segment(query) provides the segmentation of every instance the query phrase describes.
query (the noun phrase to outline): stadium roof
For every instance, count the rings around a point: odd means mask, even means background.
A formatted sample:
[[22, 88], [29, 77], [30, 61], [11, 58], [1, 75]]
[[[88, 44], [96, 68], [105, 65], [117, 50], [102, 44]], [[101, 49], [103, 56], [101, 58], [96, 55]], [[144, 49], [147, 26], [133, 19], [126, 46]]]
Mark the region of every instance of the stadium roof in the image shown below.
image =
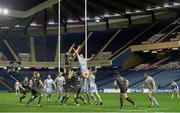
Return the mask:
[[[13, 29], [13, 28], [25, 30], [29, 28], [30, 26], [33, 27], [39, 27], [52, 25], [57, 26], [58, 20], [58, 0], [0, 0], [0, 3], [3, 8], [5, 8], [9, 9], [9, 14], [7, 15], [1, 15], [0, 18], [0, 25], [1, 29], [7, 28], [9, 29]], [[122, 18], [127, 18], [127, 15], [134, 15], [142, 13], [143, 14], [151, 14], [152, 12], [156, 12], [162, 10], [170, 10], [174, 11], [178, 13], [180, 12], [180, 0], [88, 0], [88, 14], [89, 20], [92, 19], [94, 20], [98, 18], [103, 22], [106, 17], [109, 18], [115, 17]], [[84, 4], [85, 0], [61, 0], [61, 23], [64, 24], [76, 22], [82, 24], [84, 19]], [[43, 3], [43, 8], [42, 6]], [[43, 24], [48, 24], [46, 25]]]

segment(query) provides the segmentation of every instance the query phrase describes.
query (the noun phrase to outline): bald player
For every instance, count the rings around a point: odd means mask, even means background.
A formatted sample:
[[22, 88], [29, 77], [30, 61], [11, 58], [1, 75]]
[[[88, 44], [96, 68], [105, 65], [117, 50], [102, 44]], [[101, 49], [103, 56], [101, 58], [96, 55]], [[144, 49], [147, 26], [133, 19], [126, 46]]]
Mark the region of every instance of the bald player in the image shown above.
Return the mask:
[[159, 103], [158, 102], [154, 96], [155, 93], [157, 89], [156, 86], [154, 79], [147, 73], [145, 73], [144, 76], [145, 80], [144, 78], [144, 82], [142, 86], [140, 87], [143, 88], [146, 86], [149, 90], [148, 93], [148, 97], [150, 101], [151, 105], [150, 103], [150, 107], [159, 107]]

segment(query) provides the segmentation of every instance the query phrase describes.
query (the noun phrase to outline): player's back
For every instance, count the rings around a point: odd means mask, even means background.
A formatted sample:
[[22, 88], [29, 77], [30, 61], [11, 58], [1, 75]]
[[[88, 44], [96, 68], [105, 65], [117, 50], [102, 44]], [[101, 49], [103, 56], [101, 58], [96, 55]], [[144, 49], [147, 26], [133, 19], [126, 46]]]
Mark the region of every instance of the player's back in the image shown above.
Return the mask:
[[147, 87], [150, 89], [153, 89], [154, 86], [155, 88], [157, 87], [152, 85], [156, 83], [155, 82], [153, 78], [149, 76], [148, 76], [145, 82]]
[[90, 87], [96, 85], [95, 80], [95, 75], [91, 75], [89, 78], [89, 81]]
[[122, 77], [118, 78], [120, 77], [116, 78], [117, 84], [119, 88], [119, 89], [123, 89], [126, 88], [126, 79]]

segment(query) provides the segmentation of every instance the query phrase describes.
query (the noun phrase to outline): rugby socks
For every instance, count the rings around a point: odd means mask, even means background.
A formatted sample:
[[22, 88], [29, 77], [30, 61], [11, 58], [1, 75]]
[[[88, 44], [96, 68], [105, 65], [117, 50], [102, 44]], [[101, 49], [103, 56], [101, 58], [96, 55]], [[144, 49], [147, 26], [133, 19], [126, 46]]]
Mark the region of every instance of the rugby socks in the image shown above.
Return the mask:
[[63, 104], [65, 104], [69, 98], [70, 97], [65, 97]]
[[24, 95], [20, 97], [20, 101], [22, 104], [22, 100], [27, 96]]
[[79, 98], [85, 105], [86, 103], [86, 102], [82, 96], [79, 96]]
[[131, 99], [128, 97], [125, 99], [132, 104], [135, 105], [135, 102]]
[[120, 97], [120, 109], [124, 108], [123, 107], [123, 99], [124, 98]]
[[38, 104], [40, 105], [41, 104], [42, 96], [39, 96]]
[[159, 104], [154, 96], [151, 97], [151, 98], [153, 102], [156, 106], [159, 106]]

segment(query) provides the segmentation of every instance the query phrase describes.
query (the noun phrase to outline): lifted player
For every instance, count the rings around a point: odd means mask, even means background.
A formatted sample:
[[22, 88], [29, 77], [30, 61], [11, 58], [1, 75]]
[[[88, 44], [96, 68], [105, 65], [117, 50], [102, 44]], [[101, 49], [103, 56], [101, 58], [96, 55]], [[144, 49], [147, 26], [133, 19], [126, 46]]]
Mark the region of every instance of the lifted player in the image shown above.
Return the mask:
[[82, 47], [80, 46], [79, 45], [76, 51], [73, 47], [73, 49], [78, 59], [79, 64], [80, 66], [81, 76], [84, 77], [88, 78], [88, 77], [90, 73], [87, 65], [87, 61], [89, 61], [93, 59], [94, 57], [94, 55], [90, 56], [92, 57], [88, 59], [84, 58], [83, 54], [79, 54], [79, 49]]
[[45, 92], [47, 97], [47, 101], [49, 104], [51, 96], [53, 88], [53, 86], [56, 91], [56, 86], [54, 81], [51, 79], [51, 75], [48, 75], [47, 79], [44, 81], [45, 88]]
[[172, 91], [172, 98], [174, 98], [174, 95], [178, 94], [177, 95], [178, 100], [179, 98], [179, 88], [176, 82], [175, 81], [171, 81]]
[[144, 75], [144, 79], [145, 77], [144, 84], [140, 87], [143, 88], [144, 88], [146, 85], [149, 90], [148, 95], [148, 97], [150, 101], [151, 102], [150, 107], [159, 107], [159, 103], [158, 102], [154, 96], [155, 93], [157, 89], [156, 86], [154, 79], [146, 73]]
[[41, 99], [42, 101], [41, 93], [39, 87], [41, 87], [39, 86], [44, 87], [43, 83], [42, 82], [39, 77], [40, 77], [40, 73], [36, 72], [33, 72], [33, 77], [31, 78], [29, 82], [29, 86], [31, 90], [31, 96], [27, 104], [27, 108], [28, 107], [32, 105], [34, 100], [39, 96], [38, 105], [38, 107], [41, 107]]
[[117, 76], [114, 81], [114, 85], [117, 90], [119, 87], [120, 91], [120, 109], [124, 108], [123, 107], [123, 97], [125, 99], [132, 104], [135, 109], [136, 105], [134, 101], [128, 97], [127, 90], [127, 89], [129, 85], [129, 81], [126, 79], [120, 76]]

